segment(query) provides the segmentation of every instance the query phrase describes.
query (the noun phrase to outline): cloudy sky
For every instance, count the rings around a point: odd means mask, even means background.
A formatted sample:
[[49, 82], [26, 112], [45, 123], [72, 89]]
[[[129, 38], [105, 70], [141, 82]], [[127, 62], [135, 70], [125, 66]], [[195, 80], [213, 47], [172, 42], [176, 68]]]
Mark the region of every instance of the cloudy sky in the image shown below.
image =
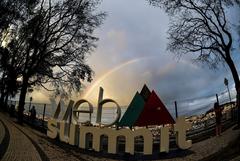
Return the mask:
[[[82, 94], [78, 98], [84, 97], [91, 101], [95, 106], [98, 96], [98, 91], [100, 86], [104, 88], [104, 96], [115, 100], [122, 106], [129, 104], [136, 91], [140, 91], [143, 85], [147, 84], [150, 89], [154, 89], [158, 94], [164, 103], [168, 105], [170, 109], [173, 108], [173, 103], [175, 100], [181, 102], [185, 106], [184, 109], [192, 109], [201, 107], [214, 101], [216, 93], [221, 94], [226, 90], [223, 81], [224, 77], [228, 77], [231, 88], [233, 88], [233, 82], [231, 76], [227, 67], [223, 67], [219, 70], [210, 70], [206, 67], [192, 63], [191, 56], [186, 56], [179, 59], [172, 54], [166, 51], [167, 39], [167, 34], [169, 19], [163, 10], [151, 6], [144, 0], [103, 0], [99, 10], [107, 12], [108, 16], [101, 27], [97, 29], [95, 34], [100, 38], [97, 49], [89, 56], [87, 62], [95, 72], [94, 79], [91, 83], [85, 83], [86, 87]], [[239, 18], [240, 13], [237, 8], [228, 12], [232, 24]], [[238, 56], [235, 61], [239, 61]]]

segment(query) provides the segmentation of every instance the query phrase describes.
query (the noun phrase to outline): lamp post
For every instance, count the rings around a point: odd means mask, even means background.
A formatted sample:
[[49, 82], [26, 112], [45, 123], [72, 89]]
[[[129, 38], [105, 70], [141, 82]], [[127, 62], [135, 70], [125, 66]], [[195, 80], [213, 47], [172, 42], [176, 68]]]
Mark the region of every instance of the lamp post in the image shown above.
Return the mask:
[[34, 98], [30, 97], [29, 110], [30, 113], [31, 103], [33, 99]]
[[175, 106], [175, 112], [176, 118], [178, 118], [178, 114], [177, 105], [177, 101], [174, 102]]
[[228, 79], [226, 78], [224, 78], [224, 83], [226, 86], [228, 91], [230, 103], [231, 103], [231, 97], [228, 84]]
[[227, 88], [228, 91], [229, 99], [231, 107], [231, 115], [233, 121], [233, 110], [231, 102], [231, 97], [229, 88], [228, 83], [228, 79], [226, 78], [224, 78], [224, 83]]

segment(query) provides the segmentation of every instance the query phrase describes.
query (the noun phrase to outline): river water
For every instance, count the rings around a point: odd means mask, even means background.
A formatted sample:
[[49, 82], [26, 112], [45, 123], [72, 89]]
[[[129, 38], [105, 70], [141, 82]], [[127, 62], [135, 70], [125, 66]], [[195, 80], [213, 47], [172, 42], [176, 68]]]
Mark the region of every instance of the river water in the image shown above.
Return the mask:
[[[213, 107], [214, 101], [214, 100], [210, 101], [200, 105], [190, 106], [192, 104], [187, 104], [183, 102], [178, 103], [178, 116], [189, 116], [202, 114], [204, 113]], [[25, 112], [27, 113], [32, 106], [35, 106], [37, 112], [37, 116], [41, 118], [44, 112], [44, 105], [45, 107], [45, 115], [46, 119], [52, 117], [55, 112], [56, 108], [51, 105], [52, 104], [32, 103], [26, 102], [25, 105]], [[102, 114], [102, 123], [110, 123], [115, 119], [116, 115], [116, 111], [117, 111], [115, 107], [103, 107]], [[175, 117], [175, 108], [174, 104], [166, 105], [166, 107], [174, 119]], [[83, 122], [89, 120], [89, 114], [85, 113], [81, 113], [79, 117], [79, 121]], [[96, 119], [97, 107], [94, 107], [93, 113], [91, 118], [91, 122], [95, 123]], [[121, 117], [126, 112], [127, 106], [122, 106], [121, 109]], [[17, 109], [18, 103], [19, 102], [13, 101], [9, 101], [9, 104], [14, 104]], [[60, 118], [60, 120], [62, 116], [66, 109], [66, 107], [62, 109], [61, 108]], [[82, 110], [88, 108], [84, 107], [81, 107]]]

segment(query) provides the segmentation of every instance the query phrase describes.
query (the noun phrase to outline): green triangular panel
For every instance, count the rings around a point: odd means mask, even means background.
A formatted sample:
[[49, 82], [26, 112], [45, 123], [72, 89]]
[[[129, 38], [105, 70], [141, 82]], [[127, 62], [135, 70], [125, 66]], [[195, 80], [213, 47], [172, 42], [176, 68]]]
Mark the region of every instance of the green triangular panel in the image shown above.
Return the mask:
[[137, 92], [134, 97], [129, 106], [128, 107], [128, 108], [122, 118], [118, 124], [118, 126], [125, 126], [132, 127], [136, 121], [143, 110], [145, 102], [142, 96]]

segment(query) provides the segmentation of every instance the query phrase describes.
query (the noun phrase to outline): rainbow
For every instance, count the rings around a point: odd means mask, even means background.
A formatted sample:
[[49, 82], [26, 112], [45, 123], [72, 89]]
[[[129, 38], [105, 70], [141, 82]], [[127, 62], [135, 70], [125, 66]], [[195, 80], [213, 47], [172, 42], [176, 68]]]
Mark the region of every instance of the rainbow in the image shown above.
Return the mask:
[[[120, 64], [112, 69], [108, 71], [96, 80], [92, 85], [87, 91], [84, 95], [83, 98], [85, 98], [85, 99], [89, 97], [89, 96], [95, 88], [95, 87], [99, 86], [100, 83], [107, 77], [113, 73], [129, 65], [139, 62], [140, 60], [154, 58], [152, 57], [142, 57], [140, 58], [136, 58], [125, 62], [121, 64]], [[165, 67], [161, 69], [160, 74], [160, 75], [164, 75], [175, 67], [176, 64], [174, 63], [170, 64], [169, 64], [165, 66]]]
[[141, 57], [143, 58], [138, 58], [130, 60], [121, 64], [120, 64], [112, 69], [108, 71], [95, 81], [93, 85], [91, 87], [86, 93], [83, 97], [84, 98], [86, 98], [91, 94], [95, 87], [99, 85], [104, 79], [113, 73], [121, 69], [122, 68], [131, 64], [133, 64], [140, 61], [141, 59], [145, 59], [148, 57]]

